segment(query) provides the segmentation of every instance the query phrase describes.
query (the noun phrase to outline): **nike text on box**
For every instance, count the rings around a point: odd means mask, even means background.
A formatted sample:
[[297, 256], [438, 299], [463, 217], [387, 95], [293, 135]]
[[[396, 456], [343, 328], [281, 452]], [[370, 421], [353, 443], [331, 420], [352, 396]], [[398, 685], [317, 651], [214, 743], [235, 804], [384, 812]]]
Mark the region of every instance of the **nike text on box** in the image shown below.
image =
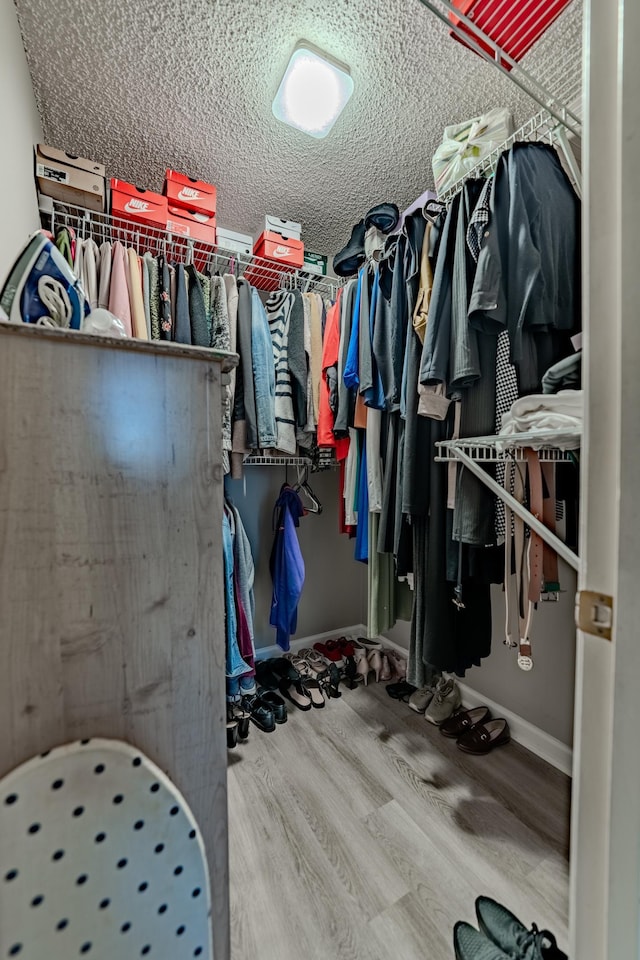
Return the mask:
[[111, 213], [114, 218], [121, 218], [125, 220], [132, 220], [159, 229], [165, 230], [168, 216], [167, 198], [153, 191], [145, 190], [125, 181], [112, 178], [111, 183]]
[[198, 180], [173, 170], [167, 169], [162, 193], [167, 197], [168, 204], [173, 207], [178, 207], [204, 215], [208, 218], [215, 217], [216, 213], [217, 190], [215, 186], [204, 181]]

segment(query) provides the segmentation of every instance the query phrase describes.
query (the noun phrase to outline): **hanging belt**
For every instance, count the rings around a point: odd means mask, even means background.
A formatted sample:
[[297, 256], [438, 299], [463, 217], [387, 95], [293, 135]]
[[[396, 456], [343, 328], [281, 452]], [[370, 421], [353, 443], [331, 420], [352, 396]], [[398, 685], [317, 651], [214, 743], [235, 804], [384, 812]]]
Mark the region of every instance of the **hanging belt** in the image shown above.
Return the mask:
[[[527, 540], [524, 523], [505, 505], [505, 598], [506, 602], [505, 643], [512, 648], [519, 647], [518, 666], [527, 672], [533, 668], [531, 645], [529, 636], [533, 610], [533, 603], [530, 598], [531, 588], [530, 563], [531, 537]], [[513, 489], [513, 495], [519, 502], [524, 503], [525, 495], [525, 469], [523, 465], [510, 460], [506, 465], [504, 482], [506, 489]], [[518, 623], [518, 643], [514, 640], [512, 630], [513, 608], [515, 604], [517, 609]], [[512, 555], [515, 551], [515, 597], [514, 594], [514, 575], [511, 569]]]

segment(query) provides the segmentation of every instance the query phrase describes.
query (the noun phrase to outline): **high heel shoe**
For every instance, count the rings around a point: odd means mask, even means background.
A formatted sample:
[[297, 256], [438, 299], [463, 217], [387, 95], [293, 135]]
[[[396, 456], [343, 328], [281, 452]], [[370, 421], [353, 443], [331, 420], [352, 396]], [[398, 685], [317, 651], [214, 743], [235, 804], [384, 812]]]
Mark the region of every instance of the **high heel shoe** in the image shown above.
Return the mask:
[[387, 682], [391, 680], [394, 671], [390, 663], [387, 651], [386, 650], [381, 653], [382, 665], [379, 677], [379, 680], [383, 682]]
[[348, 688], [352, 690], [357, 686], [357, 682], [360, 678], [357, 671], [357, 665], [355, 657], [348, 657], [342, 672], [342, 680]]
[[407, 671], [407, 658], [403, 656], [397, 651], [389, 648], [386, 652], [391, 666], [393, 667], [396, 676], [399, 681], [403, 681], [406, 679]]
[[227, 748], [231, 749], [236, 747], [238, 742], [238, 720], [231, 720], [226, 723], [227, 739]]
[[340, 698], [342, 694], [339, 689], [340, 676], [340, 672], [335, 664], [331, 664], [328, 670], [324, 676], [318, 678], [327, 699], [335, 699]]
[[357, 664], [356, 671], [361, 678], [365, 686], [367, 685], [371, 672], [375, 673], [376, 683], [379, 679], [382, 666], [382, 658], [379, 650], [374, 649], [369, 651], [365, 657], [361, 657]]
[[249, 736], [251, 713], [240, 706], [235, 704], [229, 706], [227, 713], [227, 718], [228, 722], [236, 721], [238, 729], [237, 732], [237, 740], [242, 741], [246, 741]]
[[376, 682], [379, 682], [381, 673], [383, 668], [383, 658], [381, 652], [377, 649], [372, 649], [368, 655], [368, 659], [370, 671], [374, 671]]

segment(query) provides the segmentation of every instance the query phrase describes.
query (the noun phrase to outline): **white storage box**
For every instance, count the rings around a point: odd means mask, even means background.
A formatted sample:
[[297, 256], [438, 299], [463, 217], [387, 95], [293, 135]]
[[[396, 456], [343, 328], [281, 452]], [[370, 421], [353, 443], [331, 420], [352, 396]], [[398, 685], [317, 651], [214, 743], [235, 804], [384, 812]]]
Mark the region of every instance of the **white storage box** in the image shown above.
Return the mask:
[[217, 245], [220, 249], [231, 251], [248, 256], [251, 256], [253, 252], [253, 239], [251, 235], [248, 235], [222, 227], [218, 227], [217, 232]]
[[287, 239], [301, 240], [302, 226], [300, 223], [276, 217], [272, 215], [265, 215], [265, 232], [275, 232], [281, 235]]

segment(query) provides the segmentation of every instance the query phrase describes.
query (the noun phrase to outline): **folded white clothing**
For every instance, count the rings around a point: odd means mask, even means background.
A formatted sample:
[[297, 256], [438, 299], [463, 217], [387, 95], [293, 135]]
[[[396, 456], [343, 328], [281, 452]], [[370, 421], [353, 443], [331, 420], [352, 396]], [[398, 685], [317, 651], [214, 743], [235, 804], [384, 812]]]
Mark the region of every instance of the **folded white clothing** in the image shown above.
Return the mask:
[[583, 425], [584, 409], [584, 396], [582, 390], [566, 390], [552, 395], [539, 394], [522, 397], [515, 401], [510, 410], [503, 415], [500, 436], [513, 436], [526, 433], [540, 435], [537, 440], [532, 439], [526, 444], [535, 449], [551, 444], [565, 450], [578, 448]]

